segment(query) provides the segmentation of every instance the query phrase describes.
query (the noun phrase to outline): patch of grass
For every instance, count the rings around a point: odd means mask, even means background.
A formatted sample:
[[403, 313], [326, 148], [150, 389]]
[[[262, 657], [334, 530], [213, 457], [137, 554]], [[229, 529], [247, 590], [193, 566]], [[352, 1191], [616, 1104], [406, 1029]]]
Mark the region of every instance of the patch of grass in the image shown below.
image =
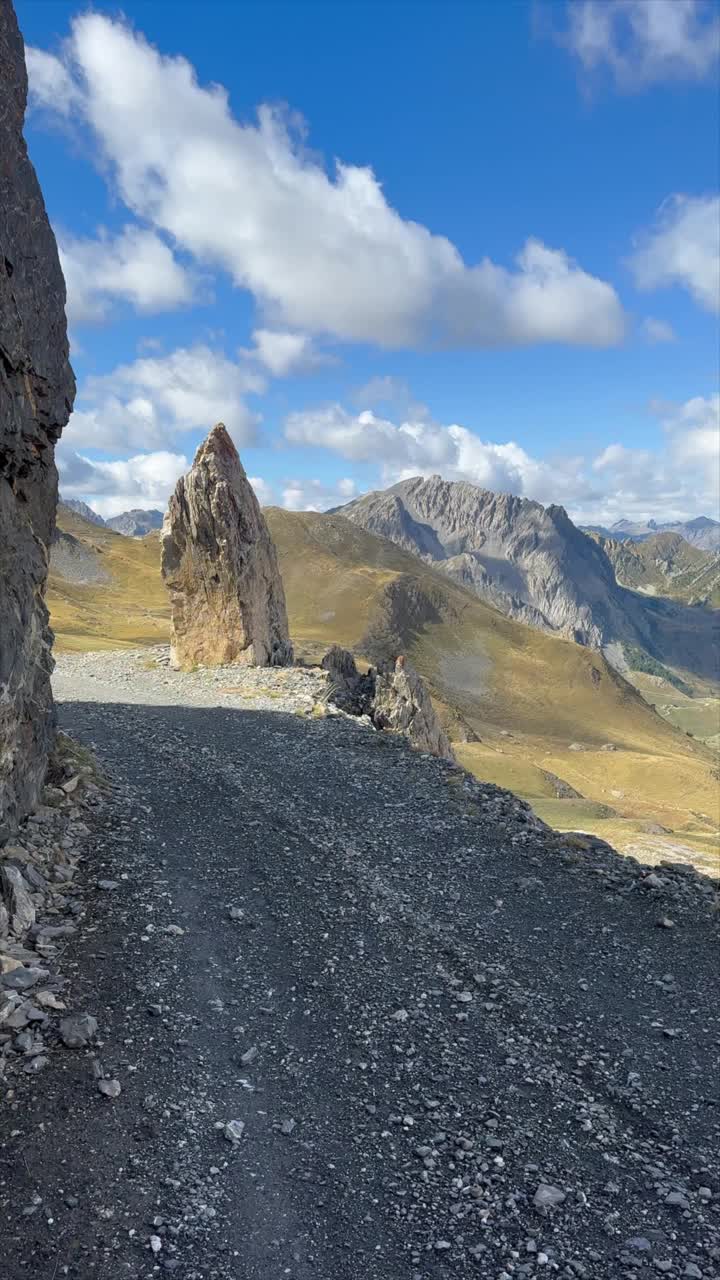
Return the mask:
[[625, 644], [624, 649], [625, 658], [631, 670], [659, 677], [687, 696], [691, 696], [693, 691], [691, 687], [672, 671], [638, 646]]

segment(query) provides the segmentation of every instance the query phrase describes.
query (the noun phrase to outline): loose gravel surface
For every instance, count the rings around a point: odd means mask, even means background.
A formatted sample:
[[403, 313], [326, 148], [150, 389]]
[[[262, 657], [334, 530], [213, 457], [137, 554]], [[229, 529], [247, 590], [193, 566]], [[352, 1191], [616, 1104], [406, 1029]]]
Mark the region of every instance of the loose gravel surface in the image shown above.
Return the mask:
[[[228, 671], [181, 676], [144, 666], [136, 654], [63, 658], [55, 681], [63, 728], [94, 750], [114, 782], [113, 800], [98, 811], [85, 872], [88, 908], [63, 957], [71, 1010], [98, 1020], [82, 1046], [52, 1045], [41, 1076], [19, 1074], [10, 1100], [0, 1101], [0, 1274], [3, 1280], [119, 1280], [172, 1274], [190, 1280], [447, 1280], [458, 1277], [720, 1277], [717, 915], [713, 886], [686, 867], [644, 867], [596, 842], [557, 837], [509, 795], [346, 719], [309, 717], [318, 690], [300, 687], [308, 673], [252, 673], [267, 704], [223, 691], [249, 677]], [[278, 714], [282, 678], [296, 687]], [[81, 1020], [67, 1034], [82, 1041], [89, 1024]]]

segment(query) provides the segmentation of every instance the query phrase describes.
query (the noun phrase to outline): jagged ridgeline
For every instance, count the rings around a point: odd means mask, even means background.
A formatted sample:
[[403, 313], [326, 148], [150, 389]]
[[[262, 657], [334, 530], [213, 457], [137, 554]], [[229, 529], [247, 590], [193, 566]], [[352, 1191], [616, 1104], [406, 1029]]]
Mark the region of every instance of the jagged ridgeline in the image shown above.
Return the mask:
[[75, 385], [69, 362], [65, 315], [65, 288], [55, 242], [33, 166], [29, 160], [22, 132], [28, 92], [23, 43], [12, 6], [4, 0], [0, 4], [0, 671], [0, 843], [36, 802], [45, 773], [55, 722], [50, 684], [51, 640], [44, 597], [48, 554], [55, 523], [58, 484], [53, 450], [72, 408]]

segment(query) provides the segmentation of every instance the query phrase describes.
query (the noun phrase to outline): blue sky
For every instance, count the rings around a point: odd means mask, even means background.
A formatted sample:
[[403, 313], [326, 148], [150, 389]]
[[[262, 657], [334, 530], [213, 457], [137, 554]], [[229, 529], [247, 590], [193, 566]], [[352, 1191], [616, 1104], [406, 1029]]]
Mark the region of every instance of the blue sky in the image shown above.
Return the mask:
[[58, 455], [64, 494], [85, 497], [103, 513], [162, 504], [208, 428], [223, 417], [263, 500], [319, 509], [411, 474], [434, 472], [564, 505], [578, 520], [718, 515], [718, 57], [720, 17], [708, 0], [597, 0], [352, 3], [131, 3], [83, 8], [56, 0], [15, 0], [27, 49], [31, 93], [26, 135], [62, 252], [78, 398]]

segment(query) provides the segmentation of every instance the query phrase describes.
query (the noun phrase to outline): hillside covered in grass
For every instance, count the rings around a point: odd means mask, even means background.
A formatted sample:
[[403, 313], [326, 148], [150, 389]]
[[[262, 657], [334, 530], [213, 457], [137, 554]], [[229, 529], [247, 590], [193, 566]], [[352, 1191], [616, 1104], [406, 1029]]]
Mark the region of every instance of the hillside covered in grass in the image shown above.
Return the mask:
[[[529, 800], [543, 818], [559, 828], [597, 832], [622, 849], [633, 849], [644, 857], [667, 856], [677, 846], [692, 848], [700, 859], [712, 858], [718, 829], [717, 770], [710, 750], [660, 718], [644, 698], [595, 651], [539, 632], [501, 615], [471, 592], [408, 553], [339, 516], [269, 509], [265, 512], [278, 552], [286, 592], [292, 637], [300, 660], [317, 661], [333, 642], [351, 648], [370, 664], [392, 653], [406, 652], [428, 682], [462, 763], [480, 778], [508, 787]], [[131, 540], [61, 512], [61, 532], [74, 538], [91, 557], [84, 571], [103, 570], [104, 580], [68, 581], [55, 565], [51, 574], [49, 600], [58, 647], [71, 650], [138, 646], [162, 642], [168, 635], [169, 607], [160, 578], [158, 535]]]

